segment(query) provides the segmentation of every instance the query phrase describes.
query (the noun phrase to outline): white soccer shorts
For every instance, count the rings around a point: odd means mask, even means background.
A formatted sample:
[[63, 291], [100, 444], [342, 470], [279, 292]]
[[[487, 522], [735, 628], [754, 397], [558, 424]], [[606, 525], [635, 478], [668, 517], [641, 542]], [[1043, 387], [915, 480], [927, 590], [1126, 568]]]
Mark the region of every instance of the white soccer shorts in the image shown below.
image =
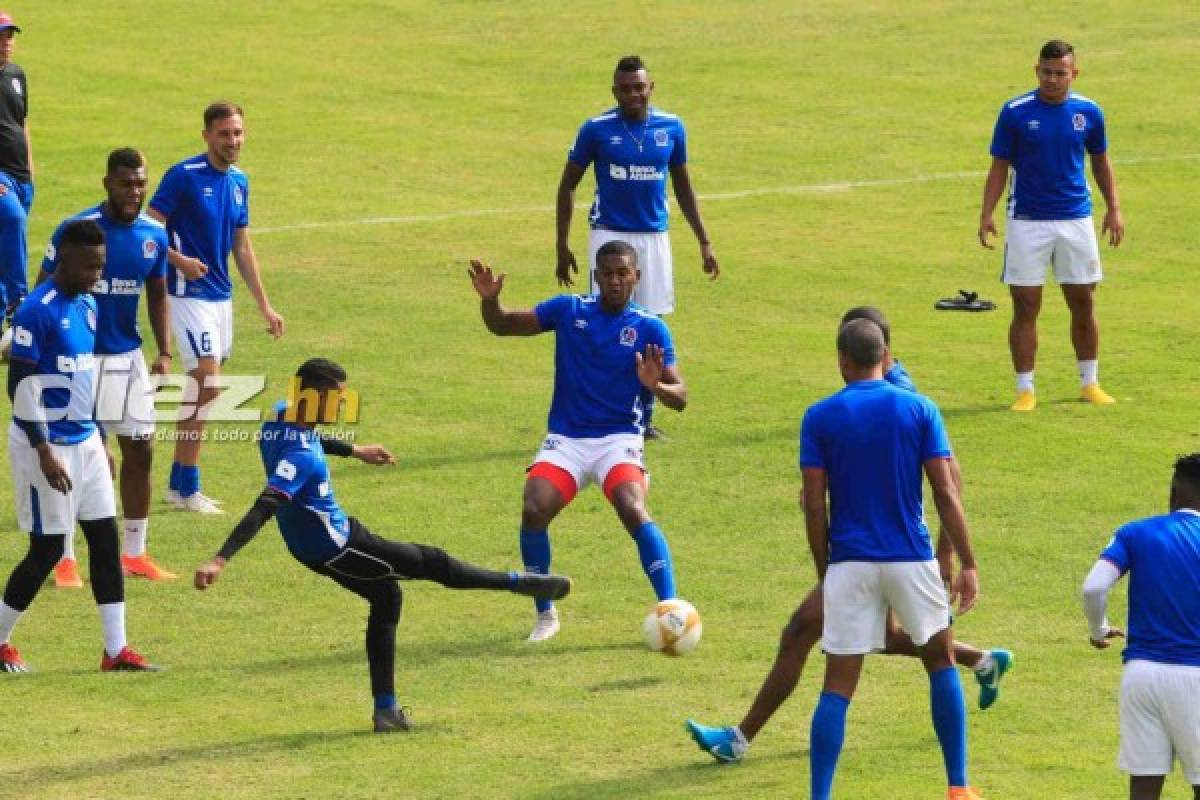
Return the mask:
[[95, 433], [84, 441], [73, 445], [50, 445], [53, 453], [67, 471], [73, 486], [66, 495], [49, 486], [42, 471], [36, 449], [30, 446], [24, 433], [14, 423], [9, 429], [9, 452], [19, 529], [27, 533], [50, 535], [72, 535], [77, 520], [85, 521], [116, 517], [116, 509], [112, 479], [101, 438]]
[[1007, 224], [1002, 281], [1009, 286], [1044, 286], [1048, 266], [1053, 265], [1055, 279], [1058, 284], [1092, 284], [1100, 282], [1103, 277], [1096, 236], [1092, 217], [1068, 220], [1031, 220], [1009, 219]]
[[1200, 786], [1200, 667], [1167, 664], [1135, 659], [1125, 664], [1120, 691], [1120, 747], [1118, 761], [1119, 768], [1134, 776], [1168, 775], [1172, 772], [1174, 757], [1179, 758], [1187, 783]]
[[675, 301], [674, 297], [672, 255], [668, 232], [634, 233], [592, 228], [589, 234], [589, 285], [591, 294], [596, 294], [598, 288], [595, 281], [596, 254], [602, 245], [613, 240], [625, 241], [633, 247], [637, 254], [640, 278], [632, 300], [659, 317], [673, 312]]
[[169, 299], [173, 332], [186, 370], [190, 371], [196, 368], [201, 357], [215, 358], [220, 363], [229, 358], [233, 339], [232, 300], [217, 301], [171, 296]]
[[644, 440], [642, 436], [634, 434], [615, 434], [598, 438], [573, 438], [551, 433], [547, 435], [533, 463], [545, 462], [557, 466], [571, 474], [578, 490], [582, 491], [592, 481], [603, 488], [605, 478], [614, 467], [621, 464], [632, 464], [645, 471], [643, 458]]
[[894, 611], [901, 625], [917, 646], [923, 646], [935, 635], [950, 626], [951, 614], [948, 598], [935, 560], [920, 562], [877, 562], [847, 561], [830, 564], [823, 582], [824, 623], [822, 650], [831, 655], [863, 655], [884, 650], [886, 642], [886, 627], [889, 608]]
[[94, 377], [96, 389], [96, 419], [105, 429], [120, 436], [144, 438], [152, 436], [155, 430], [154, 385], [151, 381], [142, 351], [140, 349], [121, 354], [95, 356]]

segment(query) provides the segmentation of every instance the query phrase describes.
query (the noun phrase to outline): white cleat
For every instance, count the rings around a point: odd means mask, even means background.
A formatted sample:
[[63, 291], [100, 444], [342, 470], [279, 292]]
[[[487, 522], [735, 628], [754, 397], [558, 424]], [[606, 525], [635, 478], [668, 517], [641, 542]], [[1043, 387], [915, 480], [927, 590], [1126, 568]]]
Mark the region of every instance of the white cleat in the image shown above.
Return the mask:
[[549, 610], [538, 613], [535, 626], [526, 641], [537, 642], [548, 640], [557, 634], [560, 629], [560, 623], [556, 609], [552, 607]]
[[168, 500], [176, 510], [206, 514], [223, 514], [224, 512], [214, 500], [199, 492], [186, 497], [179, 496], [176, 491], [174, 497], [168, 496]]

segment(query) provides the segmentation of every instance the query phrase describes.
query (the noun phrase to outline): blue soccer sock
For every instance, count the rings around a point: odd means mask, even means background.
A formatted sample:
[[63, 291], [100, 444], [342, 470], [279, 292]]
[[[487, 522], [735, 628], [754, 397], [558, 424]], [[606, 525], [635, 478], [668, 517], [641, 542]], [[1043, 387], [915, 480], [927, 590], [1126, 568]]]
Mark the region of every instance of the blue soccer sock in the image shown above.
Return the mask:
[[197, 493], [200, 488], [200, 470], [198, 465], [181, 465], [179, 475], [179, 485], [178, 490], [181, 496], [185, 498]]
[[810, 733], [810, 771], [812, 800], [829, 800], [832, 795], [832, 787], [838, 759], [844, 742], [846, 719], [850, 700], [833, 692], [822, 692], [812, 718]]
[[651, 521], [643, 524], [631, 535], [637, 545], [643, 570], [649, 579], [659, 601], [676, 597], [676, 589], [670, 552], [666, 539], [655, 523]]
[[949, 666], [930, 675], [932, 721], [942, 749], [949, 785], [953, 787], [967, 786], [967, 754], [966, 709], [960, 679], [955, 667]]
[[171, 466], [168, 489], [178, 491], [180, 487], [180, 473], [182, 466], [179, 462], [173, 461]]
[[396, 698], [394, 693], [389, 693], [385, 694], [379, 694], [374, 696], [374, 707], [375, 711], [386, 711], [395, 708], [396, 704]]
[[[548, 530], [533, 530], [522, 527], [520, 531], [520, 548], [523, 564], [527, 571], [540, 574], [549, 574], [551, 563], [551, 549]], [[553, 605], [552, 601], [545, 599], [535, 599], [535, 607], [539, 613], [551, 609]]]

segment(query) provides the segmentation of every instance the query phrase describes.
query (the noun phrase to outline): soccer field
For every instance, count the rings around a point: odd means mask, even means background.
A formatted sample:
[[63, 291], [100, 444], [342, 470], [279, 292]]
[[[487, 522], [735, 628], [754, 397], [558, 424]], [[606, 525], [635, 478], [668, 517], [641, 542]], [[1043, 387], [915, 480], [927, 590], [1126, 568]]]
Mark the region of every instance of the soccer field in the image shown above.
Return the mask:
[[[30, 230], [31, 274], [55, 223], [100, 200], [106, 154], [128, 144], [146, 152], [153, 184], [170, 164], [202, 151], [200, 111], [223, 97], [245, 106], [252, 234], [273, 304], [287, 319], [288, 335], [272, 343], [237, 278], [233, 374], [267, 376], [268, 390], [250, 406], [269, 409], [301, 360], [320, 354], [344, 363], [363, 401], [356, 441], [386, 443], [400, 458], [393, 470], [340, 461], [331, 468], [341, 504], [383, 536], [436, 544], [477, 563], [515, 568], [523, 470], [541, 442], [552, 377], [552, 337], [499, 340], [484, 329], [465, 265], [481, 256], [509, 273], [502, 301], [524, 307], [555, 294], [553, 200], [566, 152], [581, 121], [610, 105], [611, 68], [621, 54], [640, 53], [657, 83], [655, 103], [688, 124], [690, 169], [723, 275], [710, 284], [682, 215], [673, 212], [678, 311], [668, 319], [692, 397], [685, 413], [656, 412], [670, 440], [649, 445], [650, 507], [671, 543], [681, 593], [704, 615], [705, 641], [683, 660], [646, 653], [639, 625], [653, 598], [632, 543], [598, 490], [584, 491], [552, 527], [556, 570], [575, 578], [559, 637], [536, 647], [525, 642], [533, 612], [524, 599], [409, 584], [398, 640], [397, 693], [416, 723], [409, 735], [373, 736], [362, 635], [366, 605], [293, 562], [272, 522], [204, 595], [190, 589], [190, 573], [213, 553], [263, 486], [257, 449], [248, 442], [208, 442], [203, 457], [205, 491], [230, 509], [223, 518], [169, 512], [160, 500], [172, 451], [157, 445], [150, 550], [184, 579], [172, 584], [127, 583], [129, 640], [168, 671], [153, 675], [99, 674], [100, 627], [90, 593], [45, 588], [12, 637], [37, 673], [0, 679], [0, 793], [7, 797], [444, 798], [807, 797], [809, 718], [820, 688], [820, 655], [741, 765], [719, 768], [686, 737], [683, 719], [736, 724], [770, 665], [781, 626], [815, 580], [798, 505], [797, 431], [804, 408], [841, 386], [833, 347], [836, 322], [850, 305], [878, 304], [892, 319], [894, 351], [943, 412], [964, 473], [966, 507], [980, 565], [982, 602], [956, 626], [960, 639], [1017, 653], [997, 706], [979, 713], [966, 671], [972, 780], [989, 800], [1124, 798], [1127, 779], [1115, 770], [1119, 653], [1092, 651], [1078, 597], [1083, 577], [1118, 524], [1165, 510], [1172, 459], [1200, 448], [1195, 242], [1200, 149], [1195, 60], [1200, 11], [1194, 2], [969, 3], [911, 2], [426, 3], [393, 1], [19, 3], [6, 6], [22, 27], [14, 60], [28, 72], [37, 193]], [[1103, 105], [1128, 234], [1120, 249], [1103, 251], [1106, 279], [1098, 295], [1102, 383], [1119, 404], [1104, 409], [1081, 405], [1064, 304], [1049, 288], [1041, 321], [1037, 412], [1014, 415], [1000, 256], [974, 239], [992, 126], [1002, 101], [1031, 88], [1038, 46], [1056, 36], [1075, 43], [1082, 72], [1074, 88]], [[850, 713], [837, 796], [904, 800], [941, 797], [945, 787], [923, 672], [916, 660], [871, 658]], [[0, 578], [24, 555], [8, 488], [0, 491]], [[932, 303], [962, 287], [998, 301], [997, 313], [938, 314]], [[577, 210], [572, 243], [586, 257], [585, 216]], [[1163, 797], [1191, 797], [1177, 771]], [[1124, 620], [1124, 587], [1115, 592], [1111, 618]]]

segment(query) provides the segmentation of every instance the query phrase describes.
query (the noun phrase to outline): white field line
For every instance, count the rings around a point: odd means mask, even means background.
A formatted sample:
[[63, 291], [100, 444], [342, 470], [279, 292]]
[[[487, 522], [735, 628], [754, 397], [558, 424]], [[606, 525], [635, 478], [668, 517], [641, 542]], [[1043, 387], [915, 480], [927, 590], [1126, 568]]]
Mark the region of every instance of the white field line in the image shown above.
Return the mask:
[[[718, 192], [699, 195], [699, 199], [707, 202], [740, 199], [759, 196], [828, 193], [865, 188], [887, 187], [969, 179], [982, 179], [986, 173], [981, 171], [959, 171], [882, 179], [872, 179], [758, 188], [727, 192]], [[252, 229], [255, 235], [341, 227], [434, 223], [479, 217], [553, 213], [553, 207], [549, 204], [466, 210], [431, 214], [373, 217], [355, 219], [306, 222]], [[1147, 156], [1113, 160], [1114, 165], [1125, 166], [1153, 163], [1188, 161], [1200, 159], [1200, 153], [1166, 156]], [[591, 203], [577, 203], [576, 209], [587, 209]]]

